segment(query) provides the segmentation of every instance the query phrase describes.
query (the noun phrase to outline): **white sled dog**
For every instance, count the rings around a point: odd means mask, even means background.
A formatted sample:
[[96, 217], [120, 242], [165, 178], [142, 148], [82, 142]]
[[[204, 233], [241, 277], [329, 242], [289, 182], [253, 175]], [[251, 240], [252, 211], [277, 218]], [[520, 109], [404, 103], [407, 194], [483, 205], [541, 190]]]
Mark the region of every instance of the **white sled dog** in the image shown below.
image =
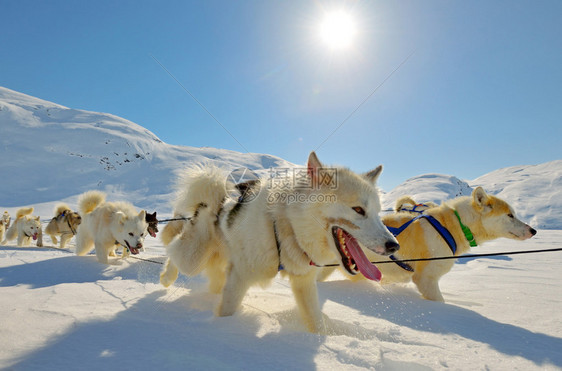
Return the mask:
[[11, 218], [8, 212], [6, 211], [5, 211], [0, 221], [0, 241], [3, 241], [4, 239], [5, 233], [6, 231], [9, 227], [11, 222]]
[[[382, 170], [381, 166], [362, 176], [344, 168], [336, 168], [337, 184], [335, 188], [324, 173], [325, 169], [313, 151], [308, 158], [308, 168], [303, 171], [304, 177], [310, 187], [292, 184], [281, 193], [265, 179], [246, 184], [234, 199], [228, 196], [235, 186], [225, 182], [226, 174], [214, 167], [201, 167], [188, 170], [181, 182], [175, 212], [191, 216], [180, 231], [175, 227], [170, 229], [171, 235], [179, 233], [167, 247], [168, 259], [159, 280], [166, 288], [177, 279], [178, 271], [189, 276], [205, 271], [209, 279], [210, 292], [223, 294], [216, 310], [218, 316], [234, 315], [250, 286], [256, 285], [267, 286], [281, 269], [288, 277], [302, 319], [309, 332], [329, 333], [318, 301], [316, 276], [321, 269], [310, 264], [322, 265], [337, 262], [351, 274], [359, 273], [378, 280], [380, 272], [368, 261], [358, 243], [378, 254], [391, 254], [400, 248], [395, 239], [383, 225], [379, 216], [380, 202], [375, 182]], [[333, 202], [321, 202], [328, 199]]]
[[6, 237], [2, 243], [4, 245], [17, 237], [17, 246], [27, 246], [31, 244], [32, 239], [37, 241], [37, 247], [43, 247], [41, 222], [39, 216], [35, 217], [31, 215], [34, 210], [33, 206], [28, 208], [22, 208], [17, 211], [16, 218], [12, 224], [8, 229], [6, 233]]
[[[481, 187], [477, 187], [470, 196], [463, 196], [444, 203], [440, 206], [427, 209], [424, 214], [435, 218], [450, 234], [456, 246], [455, 257], [468, 252], [472, 246], [502, 237], [518, 240], [530, 239], [537, 231], [515, 217], [515, 213], [510, 205], [497, 197], [487, 194]], [[395, 263], [387, 263], [377, 265], [383, 274], [382, 283], [413, 281], [424, 298], [436, 301], [445, 301], [437, 283], [443, 275], [450, 271], [454, 264], [455, 259], [446, 260], [411, 262], [401, 266]], [[400, 251], [393, 255], [397, 259], [419, 259], [453, 255], [452, 249], [446, 241], [428, 219], [422, 217], [405, 228], [397, 237], [400, 247]], [[390, 227], [399, 228], [414, 217], [411, 212], [401, 212], [383, 216], [383, 223]], [[386, 257], [381, 258], [370, 254], [370, 259], [383, 260], [391, 260]], [[474, 241], [471, 245], [469, 239]]]
[[148, 225], [145, 220], [145, 211], [136, 212], [132, 204], [125, 202], [105, 202], [106, 196], [103, 192], [95, 191], [88, 191], [80, 196], [78, 204], [79, 212], [82, 219], [76, 235], [76, 255], [83, 256], [95, 248], [97, 258], [99, 262], [108, 264], [110, 254], [114, 252], [118, 244], [123, 247], [123, 257], [128, 256], [128, 253], [138, 254], [143, 245]]
[[55, 207], [54, 214], [55, 215], [51, 220], [45, 229], [45, 233], [51, 237], [53, 244], [57, 245], [57, 236], [60, 236], [60, 248], [63, 249], [66, 247], [66, 243], [77, 233], [77, 229], [81, 222], [81, 217], [77, 212], [73, 212], [66, 204], [60, 204]]

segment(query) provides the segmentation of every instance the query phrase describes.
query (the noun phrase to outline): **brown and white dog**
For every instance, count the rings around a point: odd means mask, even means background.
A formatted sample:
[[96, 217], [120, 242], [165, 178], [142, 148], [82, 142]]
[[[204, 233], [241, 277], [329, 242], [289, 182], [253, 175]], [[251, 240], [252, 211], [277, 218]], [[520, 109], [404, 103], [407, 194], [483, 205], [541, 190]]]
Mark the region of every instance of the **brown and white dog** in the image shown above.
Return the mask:
[[54, 245], [58, 244], [57, 236], [60, 236], [60, 248], [63, 249], [66, 247], [66, 243], [77, 233], [77, 229], [81, 222], [81, 217], [77, 212], [73, 212], [66, 204], [60, 204], [55, 207], [54, 214], [55, 215], [51, 220], [45, 229], [45, 233], [49, 235]]
[[[477, 187], [470, 196], [463, 196], [444, 203], [440, 206], [427, 209], [424, 214], [433, 217], [447, 229], [453, 237], [457, 245], [456, 256], [467, 253], [471, 247], [461, 227], [461, 223], [469, 228], [477, 244], [482, 244], [488, 241], [502, 237], [518, 240], [530, 239], [537, 231], [515, 217], [515, 212], [509, 204], [501, 199], [486, 193], [481, 187]], [[382, 283], [413, 281], [424, 298], [437, 301], [444, 301], [443, 297], [438, 284], [440, 278], [452, 269], [455, 259], [447, 260], [412, 262], [408, 263], [413, 272], [407, 270], [394, 263], [387, 263], [378, 265], [383, 275]], [[400, 245], [400, 250], [393, 255], [396, 259], [411, 259], [430, 258], [440, 256], [451, 256], [452, 252], [449, 246], [444, 239], [428, 221], [423, 218], [415, 221], [396, 237]], [[414, 217], [411, 212], [400, 212], [383, 216], [382, 220], [385, 225], [396, 228], [400, 227]], [[386, 257], [375, 256], [371, 254], [370, 258], [380, 260], [391, 260]], [[455, 214], [455, 210], [459, 214], [459, 219]]]

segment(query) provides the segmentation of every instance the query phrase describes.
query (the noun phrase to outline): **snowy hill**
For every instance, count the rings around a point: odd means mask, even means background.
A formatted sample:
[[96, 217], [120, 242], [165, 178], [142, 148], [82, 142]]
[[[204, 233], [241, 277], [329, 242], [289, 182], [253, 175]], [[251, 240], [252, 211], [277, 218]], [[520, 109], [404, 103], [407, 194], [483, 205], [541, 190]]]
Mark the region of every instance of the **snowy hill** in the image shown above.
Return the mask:
[[[0, 161], [0, 174], [10, 174], [9, 182], [0, 182], [0, 207], [12, 210], [20, 206], [33, 205], [40, 215], [49, 216], [54, 202], [62, 200], [74, 206], [78, 194], [94, 188], [109, 192], [110, 198], [130, 201], [140, 208], [158, 210], [160, 214], [170, 213], [171, 187], [177, 172], [190, 163], [211, 161], [228, 168], [246, 167], [253, 170], [295, 166], [285, 160], [266, 154], [242, 153], [220, 149], [177, 146], [166, 144], [148, 130], [128, 120], [109, 114], [72, 109], [0, 87], [0, 150], [4, 161]], [[520, 166], [497, 170], [471, 181], [459, 179], [455, 176], [434, 174], [419, 175], [409, 179], [382, 197], [383, 209], [392, 209], [397, 198], [403, 195], [412, 195], [417, 202], [432, 201], [437, 203], [462, 195], [469, 195], [475, 186], [482, 186], [489, 192], [503, 198], [512, 204], [519, 216], [537, 228], [548, 229], [562, 229], [562, 159], [539, 165]]]
[[274, 156], [250, 153], [246, 154], [220, 149], [174, 146], [164, 143], [155, 135], [137, 124], [113, 115], [72, 109], [0, 87], [0, 125], [2, 132], [0, 139], [0, 149], [4, 161], [0, 161], [0, 174], [10, 174], [10, 182], [0, 182], [0, 206], [11, 207], [41, 203], [70, 198], [90, 189], [98, 189], [106, 191], [116, 198], [128, 200], [139, 207], [169, 212], [170, 186], [176, 177], [175, 172], [193, 162], [213, 161], [228, 168], [245, 167], [252, 169], [293, 166], [287, 162]]
[[452, 176], [437, 174], [428, 174], [412, 177], [388, 193], [382, 195], [382, 199], [383, 209], [394, 209], [395, 202], [400, 196], [409, 195], [417, 202], [427, 202], [431, 201], [439, 204], [443, 201], [457, 197], [471, 194], [472, 189], [467, 182], [461, 180], [456, 177]]
[[562, 159], [538, 165], [517, 166], [501, 169], [482, 176], [470, 182], [472, 187], [481, 186], [490, 192], [509, 201], [518, 213], [522, 217], [532, 225], [542, 229], [562, 229]]

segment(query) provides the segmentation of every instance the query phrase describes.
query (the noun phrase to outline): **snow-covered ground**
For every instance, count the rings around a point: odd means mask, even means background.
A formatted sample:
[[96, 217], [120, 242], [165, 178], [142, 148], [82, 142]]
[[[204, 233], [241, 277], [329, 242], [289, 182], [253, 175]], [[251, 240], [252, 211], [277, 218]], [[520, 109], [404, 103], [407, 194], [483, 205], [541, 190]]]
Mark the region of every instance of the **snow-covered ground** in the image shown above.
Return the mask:
[[[157, 283], [165, 251], [158, 239], [148, 238], [146, 251], [139, 256], [147, 261], [130, 258], [109, 266], [99, 264], [94, 256], [78, 257], [73, 254], [74, 240], [67, 252], [53, 248], [49, 237], [45, 237], [46, 248], [0, 246], [0, 368], [19, 370], [104, 369], [277, 370], [357, 370], [361, 369], [394, 370], [452, 369], [457, 370], [507, 370], [562, 369], [562, 324], [559, 313], [562, 306], [562, 252], [462, 260], [440, 281], [446, 304], [422, 300], [412, 284], [383, 286], [368, 282], [352, 283], [337, 273], [318, 287], [324, 313], [330, 318], [337, 335], [323, 336], [303, 332], [288, 282], [278, 276], [269, 289], [252, 288], [244, 299], [242, 310], [230, 318], [215, 318], [212, 312], [219, 297], [207, 293], [205, 277], [181, 278], [167, 290]], [[54, 206], [63, 200], [75, 209], [78, 194], [90, 189], [107, 191], [109, 200], [126, 200], [150, 211], [157, 210], [160, 217], [170, 215], [174, 175], [187, 164], [208, 161], [231, 168], [244, 167], [267, 173], [267, 168], [295, 166], [279, 158], [263, 154], [245, 154], [218, 149], [172, 146], [160, 141], [156, 136], [140, 126], [113, 115], [71, 109], [0, 87], [0, 150], [5, 161], [0, 161], [0, 213], [7, 209], [13, 217], [19, 207], [31, 205], [44, 221], [51, 219]], [[453, 175], [429, 174], [415, 176], [382, 196], [384, 209], [391, 209], [398, 196], [409, 194], [418, 202], [438, 202], [469, 193], [478, 185], [512, 203], [519, 217], [540, 231], [528, 241], [498, 240], [473, 249], [475, 253], [562, 247], [562, 159], [538, 165], [522, 165], [495, 171], [473, 180], [462, 180]]]
[[[278, 276], [269, 289], [252, 288], [244, 300], [242, 310], [232, 317], [218, 319], [212, 313], [219, 297], [206, 292], [205, 278], [180, 278], [172, 288], [164, 289], [158, 282], [160, 264], [133, 259], [124, 260], [120, 265], [105, 266], [97, 262], [95, 256], [78, 257], [71, 253], [50, 248], [21, 248], [8, 246], [0, 248], [0, 368], [19, 370], [47, 370], [78, 369], [83, 370], [154, 369], [225, 370], [357, 370], [361, 369], [394, 370], [460, 369], [465, 370], [547, 370], [562, 369], [562, 323], [559, 316], [562, 303], [561, 269], [562, 265], [561, 253], [546, 253], [461, 261], [440, 281], [447, 304], [422, 300], [413, 285], [382, 286], [369, 282], [352, 283], [336, 273], [329, 282], [319, 283], [319, 293], [324, 313], [330, 317], [339, 335], [321, 336], [303, 332], [288, 282]], [[523, 242], [500, 240], [475, 248], [473, 252], [484, 252], [561, 247], [562, 231], [542, 230], [533, 238]], [[140, 257], [163, 262], [163, 248], [156, 239], [149, 239], [147, 250]]]

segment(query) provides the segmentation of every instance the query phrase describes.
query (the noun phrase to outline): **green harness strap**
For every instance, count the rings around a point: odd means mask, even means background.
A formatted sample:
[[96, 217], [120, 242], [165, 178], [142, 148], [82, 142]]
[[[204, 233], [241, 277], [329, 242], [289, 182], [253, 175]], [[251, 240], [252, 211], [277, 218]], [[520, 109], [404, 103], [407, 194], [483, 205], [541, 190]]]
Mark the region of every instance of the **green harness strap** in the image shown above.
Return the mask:
[[462, 230], [465, 236], [471, 247], [473, 247], [477, 246], [477, 244], [471, 231], [470, 228], [463, 224], [459, 215], [457, 211], [455, 209], [454, 211], [455, 215], [456, 215]]

